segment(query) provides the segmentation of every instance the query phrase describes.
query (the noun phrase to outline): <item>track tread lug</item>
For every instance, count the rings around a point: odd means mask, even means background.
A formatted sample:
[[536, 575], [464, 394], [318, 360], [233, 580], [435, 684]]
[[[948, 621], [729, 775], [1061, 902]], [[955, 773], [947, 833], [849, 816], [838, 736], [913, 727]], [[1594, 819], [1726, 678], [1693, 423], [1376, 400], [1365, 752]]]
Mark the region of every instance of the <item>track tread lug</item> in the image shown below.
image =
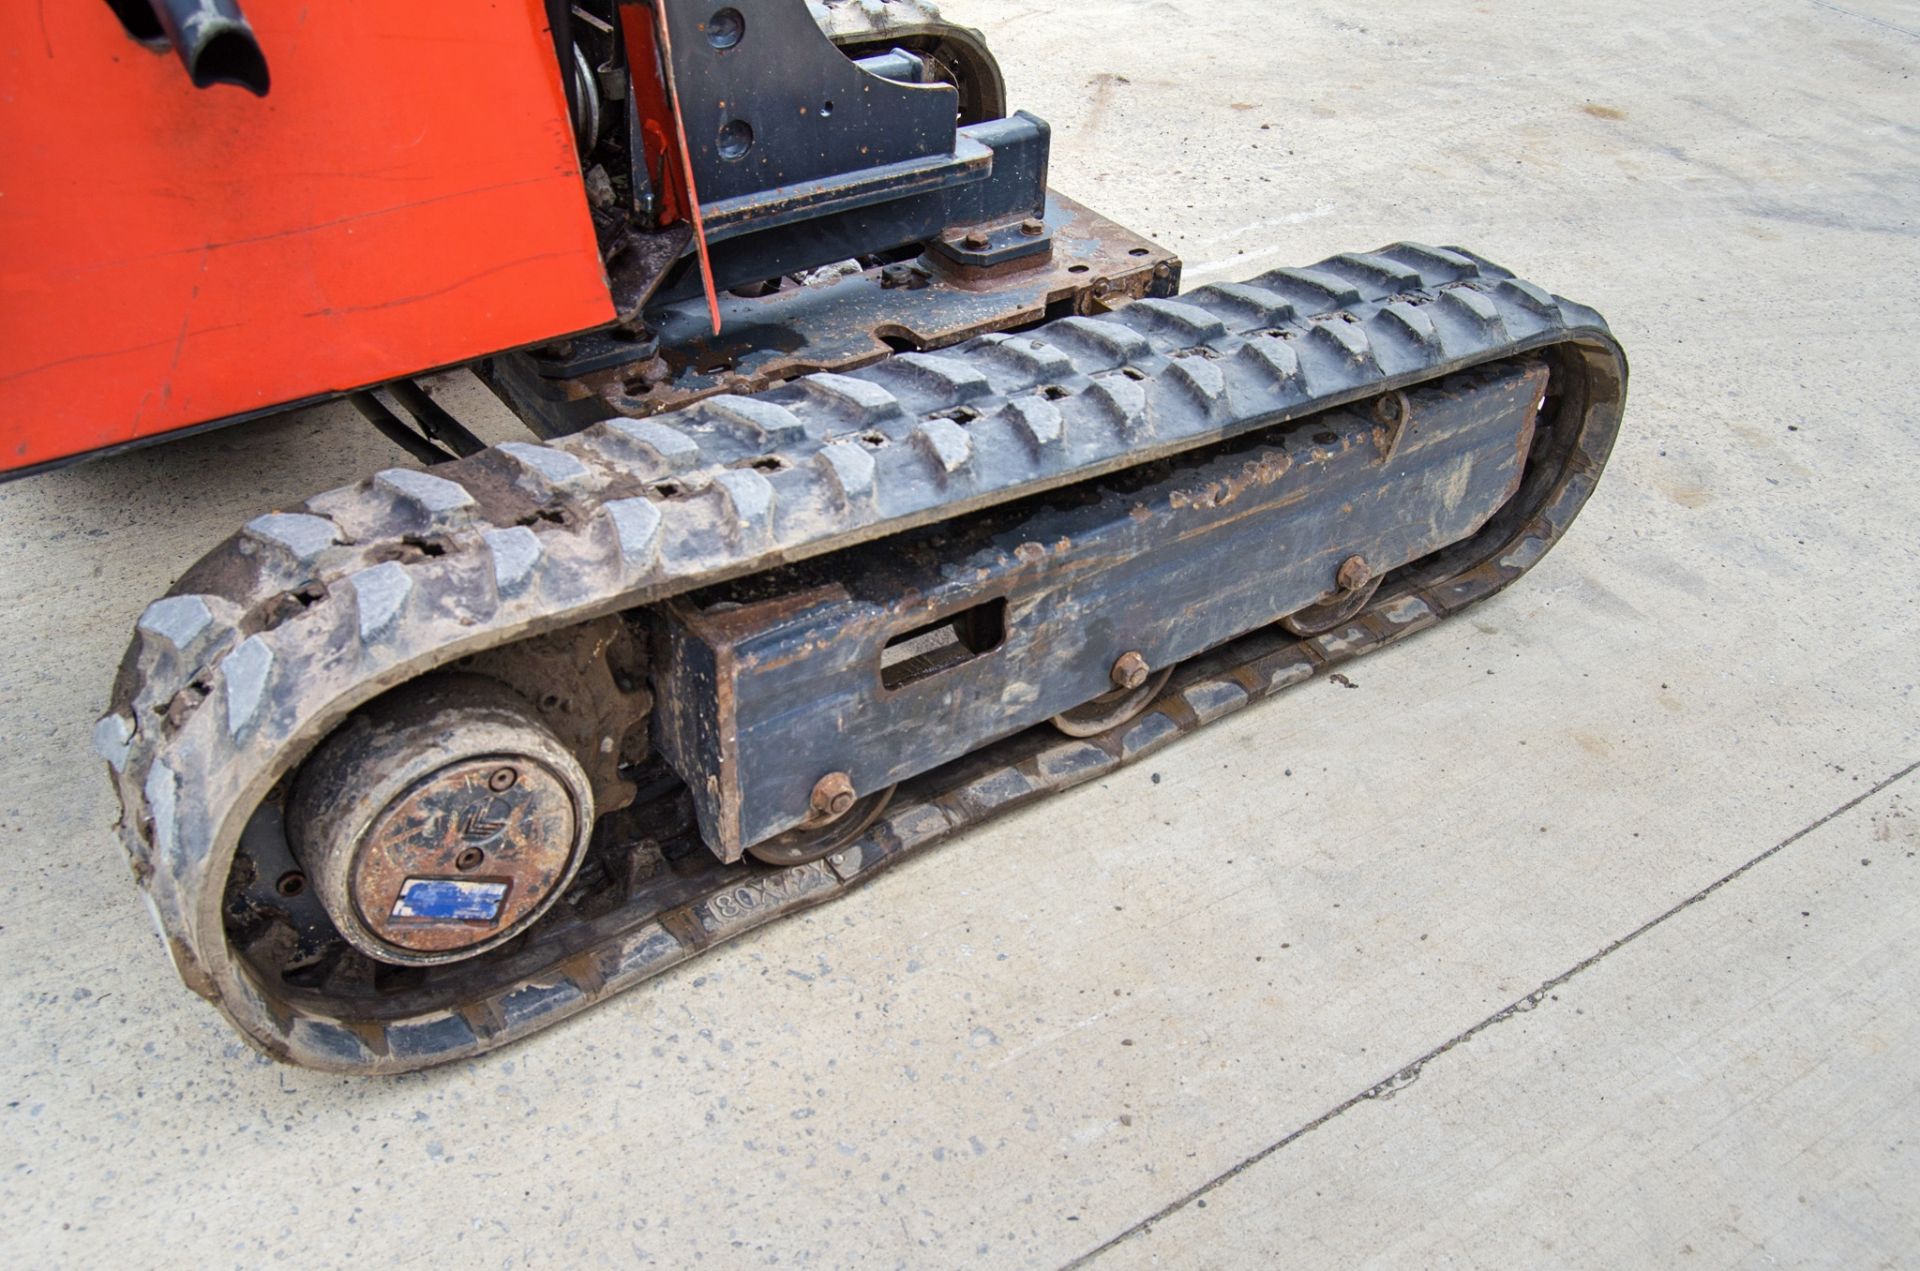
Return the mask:
[[179, 776], [165, 759], [157, 759], [148, 770], [143, 786], [148, 812], [151, 818], [154, 851], [164, 858], [178, 850]]
[[525, 588], [543, 558], [544, 550], [538, 536], [526, 525], [486, 530], [483, 537], [492, 561], [492, 570], [497, 589], [502, 596], [516, 595]]
[[1141, 383], [1123, 374], [1103, 374], [1095, 378], [1086, 396], [1099, 405], [1115, 432], [1130, 441], [1151, 433], [1147, 394]]
[[1189, 348], [1222, 338], [1227, 334], [1226, 326], [1220, 317], [1200, 306], [1178, 300], [1143, 299], [1124, 306], [1114, 315], [1123, 323], [1149, 337], [1163, 340], [1178, 348]]
[[924, 421], [915, 428], [912, 438], [918, 450], [927, 457], [943, 476], [950, 476], [967, 468], [973, 457], [973, 441], [964, 428], [950, 419], [937, 418]]
[[1246, 326], [1257, 327], [1272, 326], [1295, 319], [1299, 314], [1297, 307], [1288, 299], [1269, 289], [1252, 284], [1232, 283], [1216, 283], [1200, 288], [1181, 297], [1187, 303], [1203, 308]]
[[744, 542], [760, 542], [771, 537], [775, 494], [772, 484], [762, 473], [749, 468], [724, 470], [714, 475], [713, 483], [720, 493], [730, 513], [732, 532]]
[[1316, 314], [1337, 310], [1360, 302], [1363, 294], [1347, 280], [1317, 267], [1303, 268], [1283, 268], [1270, 271], [1253, 280], [1255, 285], [1285, 297], [1304, 314]]
[[862, 374], [892, 390], [904, 399], [914, 402], [918, 410], [943, 409], [964, 404], [991, 393], [991, 386], [985, 373], [961, 358], [947, 354], [907, 352], [896, 354], [863, 370]]
[[510, 457], [522, 478], [521, 483], [542, 494], [585, 486], [592, 477], [591, 470], [575, 455], [555, 447], [522, 442], [505, 442], [493, 447], [494, 451]]
[[714, 418], [735, 431], [743, 442], [762, 449], [791, 444], [806, 437], [806, 427], [799, 417], [785, 407], [775, 402], [732, 394], [721, 394], [698, 402], [695, 409], [708, 419]]
[[1440, 336], [1432, 319], [1425, 311], [1423, 307], [1403, 301], [1393, 301], [1384, 306], [1381, 312], [1383, 317], [1390, 319], [1411, 338], [1425, 349], [1436, 350], [1441, 346]]
[[265, 698], [274, 663], [274, 654], [266, 638], [258, 632], [246, 638], [223, 660], [221, 668], [225, 686], [228, 735], [239, 740], [254, 723]]
[[166, 597], [150, 604], [135, 624], [140, 633], [174, 651], [185, 654], [194, 649], [209, 632], [214, 623], [214, 615], [206, 597], [191, 594]]
[[869, 380], [831, 372], [818, 372], [794, 381], [794, 386], [820, 406], [849, 421], [855, 427], [864, 427], [902, 412], [902, 407], [895, 395], [882, 386]]
[[1486, 330], [1497, 332], [1504, 337], [1505, 324], [1498, 304], [1484, 293], [1471, 286], [1447, 287], [1440, 294], [1442, 304], [1460, 312]]
[[372, 480], [373, 486], [406, 507], [417, 517], [433, 528], [449, 527], [464, 522], [475, 503], [472, 495], [457, 482], [413, 469], [391, 468], [376, 473]]
[[1089, 374], [1118, 367], [1151, 356], [1153, 352], [1151, 342], [1139, 332], [1109, 320], [1075, 316], [1054, 321], [1044, 329], [1048, 344], [1065, 347], [1080, 371]]
[[624, 566], [630, 571], [640, 571], [651, 567], [658, 558], [663, 517], [659, 507], [651, 500], [641, 495], [607, 502], [601, 510], [613, 528], [615, 549]]
[[1042, 396], [1030, 396], [1013, 399], [1003, 408], [1002, 415], [1025, 440], [1036, 457], [1061, 442], [1065, 431], [1064, 416], [1058, 405]]
[[351, 573], [346, 580], [356, 599], [359, 636], [364, 643], [371, 643], [392, 632], [413, 591], [413, 580], [405, 567], [394, 561], [388, 561]]
[[1235, 355], [1238, 362], [1253, 369], [1256, 374], [1279, 384], [1302, 382], [1302, 368], [1294, 341], [1276, 337], [1250, 339]]
[[1476, 277], [1480, 271], [1480, 262], [1457, 251], [1410, 242], [1403, 242], [1382, 250], [1379, 254], [1401, 261], [1419, 269], [1427, 286], [1443, 284]]
[[1357, 369], [1374, 363], [1374, 356], [1371, 342], [1363, 325], [1339, 318], [1316, 320], [1310, 324], [1311, 338], [1322, 347], [1335, 351], [1349, 367]]
[[1210, 415], [1225, 402], [1227, 391], [1226, 378], [1219, 364], [1211, 358], [1194, 356], [1169, 359], [1169, 373], [1180, 381], [1180, 386], [1202, 411]]
[[102, 715], [96, 722], [92, 732], [92, 742], [95, 752], [108, 763], [116, 774], [124, 770], [135, 733], [134, 720], [125, 712], [114, 710]]
[[815, 457], [815, 462], [836, 494], [841, 504], [848, 509], [867, 509], [873, 502], [876, 490], [875, 479], [877, 463], [867, 448], [858, 442], [840, 441], [823, 446]]
[[318, 561], [322, 553], [340, 541], [339, 529], [328, 519], [305, 513], [268, 513], [247, 522], [242, 534], [282, 559], [284, 563], [303, 568], [310, 567]]
[[700, 463], [703, 456], [699, 444], [684, 432], [653, 419], [609, 419], [582, 436], [597, 449], [618, 458], [639, 458], [655, 466], [659, 475], [676, 475], [689, 471]]
[[1422, 281], [1420, 270], [1380, 254], [1361, 252], [1341, 254], [1330, 259], [1325, 265], [1349, 277], [1357, 275], [1373, 288], [1392, 293], [1420, 287]]
[[1550, 293], [1534, 284], [1520, 279], [1504, 279], [1499, 285], [1499, 290], [1504, 294], [1516, 297], [1523, 307], [1533, 312], [1537, 316], [1557, 322], [1563, 318], [1558, 300]]
[[1026, 335], [1012, 336], [1000, 332], [979, 337], [966, 347], [991, 363], [1004, 367], [1015, 379], [1015, 387], [1073, 375], [1075, 369], [1072, 359], [1062, 350]]

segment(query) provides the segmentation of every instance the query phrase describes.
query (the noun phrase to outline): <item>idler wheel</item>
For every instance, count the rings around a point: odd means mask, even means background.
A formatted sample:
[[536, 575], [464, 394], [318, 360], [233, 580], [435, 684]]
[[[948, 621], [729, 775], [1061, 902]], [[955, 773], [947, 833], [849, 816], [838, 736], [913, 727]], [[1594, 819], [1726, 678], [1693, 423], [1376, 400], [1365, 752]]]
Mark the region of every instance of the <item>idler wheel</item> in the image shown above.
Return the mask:
[[1092, 737], [1131, 720], [1145, 711], [1160, 696], [1175, 668], [1170, 666], [1149, 673], [1133, 687], [1120, 686], [1079, 706], [1051, 717], [1051, 724], [1066, 736], [1077, 738]]
[[524, 701], [500, 683], [478, 677], [449, 676], [397, 691], [368, 706], [332, 734], [302, 766], [286, 811], [290, 842], [314, 889], [341, 934], [358, 950], [383, 962], [405, 965], [443, 964], [479, 954], [522, 934], [565, 890], [581, 864], [593, 825], [592, 789], [580, 764]]
[[1382, 580], [1361, 556], [1350, 556], [1340, 564], [1336, 578], [1337, 589], [1330, 597], [1280, 620], [1281, 626], [1292, 634], [1303, 638], [1324, 634], [1346, 624], [1360, 613], [1371, 602]]
[[898, 786], [889, 787], [853, 801], [839, 813], [827, 808], [816, 809], [799, 826], [746, 848], [747, 853], [767, 866], [786, 867], [808, 863], [825, 858], [853, 842], [883, 813]]

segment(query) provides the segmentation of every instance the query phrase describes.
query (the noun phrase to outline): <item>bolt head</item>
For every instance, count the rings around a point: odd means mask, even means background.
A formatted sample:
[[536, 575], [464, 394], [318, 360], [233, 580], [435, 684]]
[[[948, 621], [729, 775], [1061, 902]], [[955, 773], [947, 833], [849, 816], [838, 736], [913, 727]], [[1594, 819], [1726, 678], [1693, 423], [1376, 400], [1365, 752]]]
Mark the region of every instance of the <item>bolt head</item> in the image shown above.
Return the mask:
[[1150, 670], [1143, 656], [1138, 651], [1130, 651], [1121, 655], [1114, 664], [1111, 670], [1111, 678], [1115, 687], [1125, 690], [1136, 689], [1146, 682]]
[[1090, 290], [1092, 295], [1099, 298], [1105, 298], [1111, 291], [1111, 282], [1105, 278], [1097, 278], [1091, 285]]
[[1020, 228], [1023, 234], [1030, 236], [1038, 236], [1044, 233], [1046, 228], [1044, 220], [1037, 218], [1028, 218], [1022, 221]]
[[966, 249], [974, 251], [985, 251], [990, 245], [990, 241], [985, 233], [977, 231], [970, 231], [963, 237], [962, 244]]
[[1362, 557], [1356, 555], [1348, 558], [1341, 563], [1336, 573], [1336, 582], [1341, 589], [1349, 592], [1358, 590], [1366, 585], [1372, 577], [1370, 568]]
[[849, 775], [844, 772], [832, 772], [821, 778], [813, 789], [810, 800], [811, 809], [817, 815], [835, 817], [843, 815], [851, 809], [856, 799], [856, 794]]
[[1375, 400], [1373, 413], [1379, 422], [1390, 425], [1399, 421], [1402, 414], [1402, 403], [1400, 393], [1389, 393]]

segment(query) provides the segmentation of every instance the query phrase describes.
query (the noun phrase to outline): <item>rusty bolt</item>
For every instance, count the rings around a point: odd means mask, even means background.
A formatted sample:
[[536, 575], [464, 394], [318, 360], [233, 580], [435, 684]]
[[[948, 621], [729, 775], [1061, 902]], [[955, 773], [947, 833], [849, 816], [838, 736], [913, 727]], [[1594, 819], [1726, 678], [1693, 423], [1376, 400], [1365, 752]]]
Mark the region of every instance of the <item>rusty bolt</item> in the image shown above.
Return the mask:
[[1402, 415], [1401, 394], [1391, 393], [1375, 399], [1373, 413], [1379, 422], [1390, 425], [1398, 422]]
[[1348, 558], [1341, 563], [1336, 573], [1336, 582], [1342, 590], [1350, 592], [1358, 590], [1366, 585], [1372, 577], [1369, 566], [1361, 556], [1356, 555]]
[[1046, 228], [1044, 220], [1037, 218], [1026, 218], [1020, 225], [1021, 232], [1028, 236], [1038, 236], [1044, 233]]
[[1090, 288], [1091, 294], [1097, 298], [1104, 298], [1111, 292], [1111, 284], [1109, 280], [1103, 277], [1094, 280]]
[[1129, 651], [1118, 657], [1111, 670], [1111, 678], [1114, 685], [1121, 690], [1135, 690], [1147, 681], [1149, 668], [1143, 656], [1138, 651]]
[[1173, 271], [1172, 263], [1165, 261], [1161, 261], [1155, 265], [1154, 272], [1155, 276], [1162, 279], [1171, 278]]
[[456, 869], [465, 872], [469, 872], [479, 867], [485, 859], [485, 854], [481, 849], [470, 847], [460, 852], [456, 857], [454, 862]]
[[511, 788], [517, 783], [519, 774], [516, 769], [509, 767], [503, 767], [492, 772], [488, 779], [488, 788], [495, 792], [502, 792]]
[[968, 232], [962, 240], [962, 246], [971, 251], [986, 251], [990, 245], [990, 241], [987, 235], [983, 232], [977, 230]]
[[850, 777], [846, 772], [832, 772], [821, 778], [814, 787], [811, 796], [810, 805], [814, 813], [823, 816], [842, 816], [853, 807], [856, 796]]

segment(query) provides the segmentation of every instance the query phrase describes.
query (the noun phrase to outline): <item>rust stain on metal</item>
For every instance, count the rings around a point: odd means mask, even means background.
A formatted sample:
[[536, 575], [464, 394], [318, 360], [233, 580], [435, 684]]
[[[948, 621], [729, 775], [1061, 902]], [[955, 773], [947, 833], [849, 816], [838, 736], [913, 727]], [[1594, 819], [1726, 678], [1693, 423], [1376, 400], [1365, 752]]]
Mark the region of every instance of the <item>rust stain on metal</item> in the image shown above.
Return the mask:
[[843, 816], [851, 807], [855, 798], [855, 791], [850, 777], [844, 772], [832, 772], [821, 778], [816, 784], [811, 794], [810, 807], [816, 816], [827, 818]]
[[1113, 665], [1110, 677], [1116, 688], [1124, 690], [1133, 690], [1144, 684], [1150, 672], [1144, 657], [1137, 651], [1128, 651], [1120, 656]]
[[1170, 497], [1171, 506], [1176, 510], [1190, 508], [1204, 510], [1226, 506], [1251, 488], [1274, 484], [1293, 468], [1293, 459], [1283, 452], [1272, 451], [1248, 462], [1238, 473], [1189, 490], [1174, 491]]
[[[384, 809], [368, 828], [352, 872], [352, 899], [370, 932], [401, 948], [430, 953], [462, 948], [510, 927], [536, 908], [568, 866], [577, 831], [576, 814], [565, 783], [544, 766], [521, 758], [514, 782], [496, 790], [492, 785], [504, 765], [487, 757], [447, 766]], [[407, 899], [408, 884], [424, 882], [464, 886], [491, 900], [491, 915], [457, 918], [411, 912]]]
[[1372, 572], [1363, 557], [1356, 555], [1342, 561], [1336, 573], [1336, 582], [1343, 591], [1354, 592], [1367, 585], [1372, 577]]

